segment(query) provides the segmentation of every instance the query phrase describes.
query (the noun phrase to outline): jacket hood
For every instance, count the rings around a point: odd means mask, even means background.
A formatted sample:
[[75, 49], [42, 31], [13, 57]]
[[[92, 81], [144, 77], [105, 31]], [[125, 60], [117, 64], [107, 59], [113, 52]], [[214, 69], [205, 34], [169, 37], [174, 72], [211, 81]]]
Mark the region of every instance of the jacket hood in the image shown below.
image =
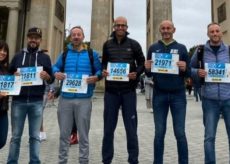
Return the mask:
[[[23, 50], [21, 51], [28, 53], [29, 53], [29, 52], [28, 48], [23, 48]], [[43, 52], [45, 51], [41, 49], [37, 49], [39, 50], [35, 51], [35, 53], [39, 52]]]

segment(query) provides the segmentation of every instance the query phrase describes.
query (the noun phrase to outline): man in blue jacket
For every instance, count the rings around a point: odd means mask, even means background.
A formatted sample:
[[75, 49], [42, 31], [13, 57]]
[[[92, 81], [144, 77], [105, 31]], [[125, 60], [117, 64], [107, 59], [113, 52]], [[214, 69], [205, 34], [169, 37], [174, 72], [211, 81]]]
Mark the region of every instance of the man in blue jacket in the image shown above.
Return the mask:
[[174, 25], [170, 20], [165, 20], [161, 22], [159, 30], [161, 34], [162, 39], [150, 46], [148, 53], [147, 60], [145, 64], [147, 76], [152, 76], [154, 81], [153, 105], [154, 115], [155, 130], [154, 147], [154, 164], [163, 164], [164, 141], [166, 130], [168, 112], [170, 107], [173, 121], [173, 127], [177, 142], [178, 152], [179, 160], [178, 158], [178, 163], [183, 164], [188, 164], [188, 149], [186, 136], [185, 131], [186, 102], [185, 85], [185, 78], [190, 76], [189, 59], [186, 48], [184, 45], [177, 42], [173, 39], [173, 35], [175, 31]]
[[228, 67], [230, 62], [230, 57], [229, 46], [223, 43], [222, 38], [222, 32], [219, 24], [215, 23], [210, 23], [207, 28], [207, 32], [209, 39], [206, 43], [203, 48], [203, 53], [198, 53], [198, 48], [195, 52], [191, 60], [192, 75], [202, 79], [200, 80], [202, 85], [201, 90], [202, 100], [203, 118], [203, 122], [205, 129], [204, 141], [205, 159], [205, 163], [210, 164], [216, 164], [215, 151], [215, 139], [218, 122], [221, 114], [222, 113], [225, 123], [228, 136], [228, 140], [230, 137], [230, 90], [229, 71]]
[[65, 59], [63, 61], [63, 56], [65, 53], [61, 54], [57, 60], [56, 64], [53, 67], [53, 71], [56, 79], [62, 81], [62, 90], [61, 95], [59, 99], [58, 110], [58, 120], [60, 131], [59, 159], [59, 164], [66, 164], [68, 159], [68, 149], [69, 151], [70, 138], [74, 120], [75, 120], [79, 136], [79, 164], [87, 164], [89, 161], [89, 141], [88, 137], [89, 133], [92, 106], [92, 102], [91, 98], [95, 87], [95, 83], [100, 79], [101, 75], [101, 64], [99, 60], [97, 52], [95, 51], [92, 52], [93, 66], [90, 60], [90, 52], [85, 44], [83, 44], [84, 36], [83, 30], [80, 26], [76, 26], [71, 29], [70, 33], [71, 43], [68, 45]]
[[[28, 116], [29, 130], [29, 139], [30, 159], [29, 163], [33, 163], [40, 164], [39, 154], [40, 146], [40, 140], [39, 135], [42, 118], [43, 108], [42, 109], [43, 101], [43, 97], [45, 89], [45, 82], [51, 84], [54, 80], [52, 72], [52, 68], [51, 61], [49, 55], [45, 54], [39, 47], [42, 39], [42, 32], [40, 28], [36, 27], [33, 27], [28, 30], [27, 37], [27, 48], [25, 48], [21, 51], [16, 54], [13, 58], [10, 65], [9, 72], [12, 74], [20, 75], [22, 79], [23, 85], [21, 88], [20, 94], [17, 96], [13, 96], [11, 107], [12, 138], [11, 138], [9, 154], [7, 162], [9, 164], [18, 163], [19, 153], [21, 138], [23, 132], [26, 116]], [[40, 77], [36, 77], [36, 72], [40, 68], [42, 69], [39, 74]], [[30, 71], [36, 69], [35, 71]], [[41, 81], [38, 83], [36, 82]]]

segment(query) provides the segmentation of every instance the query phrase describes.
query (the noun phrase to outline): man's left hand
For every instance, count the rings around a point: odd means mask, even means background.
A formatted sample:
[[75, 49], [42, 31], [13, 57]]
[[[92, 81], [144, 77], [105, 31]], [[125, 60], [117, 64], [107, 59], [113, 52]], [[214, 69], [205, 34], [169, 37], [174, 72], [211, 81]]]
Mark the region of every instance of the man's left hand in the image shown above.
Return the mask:
[[50, 75], [45, 71], [41, 71], [40, 76], [41, 79], [48, 81], [50, 80]]
[[129, 79], [132, 80], [136, 80], [137, 76], [137, 72], [132, 72], [128, 74]]
[[184, 61], [181, 61], [177, 62], [177, 65], [181, 71], [185, 72], [186, 70], [186, 62]]
[[97, 76], [91, 76], [89, 77], [88, 77], [86, 81], [87, 81], [88, 84], [92, 84], [97, 82], [99, 80]]

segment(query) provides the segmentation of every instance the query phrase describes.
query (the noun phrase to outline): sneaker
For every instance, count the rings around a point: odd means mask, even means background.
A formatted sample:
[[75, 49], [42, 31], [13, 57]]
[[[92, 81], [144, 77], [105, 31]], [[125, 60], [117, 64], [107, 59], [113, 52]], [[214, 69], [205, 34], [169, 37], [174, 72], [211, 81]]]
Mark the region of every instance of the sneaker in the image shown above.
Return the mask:
[[47, 139], [46, 132], [40, 132], [39, 138], [40, 136], [40, 141], [45, 141]]

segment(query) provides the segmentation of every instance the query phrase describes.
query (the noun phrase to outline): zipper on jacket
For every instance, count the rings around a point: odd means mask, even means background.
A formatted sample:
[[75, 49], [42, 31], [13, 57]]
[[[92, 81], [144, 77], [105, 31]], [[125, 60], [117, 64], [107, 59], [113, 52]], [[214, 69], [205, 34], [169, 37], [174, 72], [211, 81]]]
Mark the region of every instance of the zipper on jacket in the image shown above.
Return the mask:
[[[30, 89], [28, 87], [27, 92], [27, 103], [29, 103], [30, 99], [29, 101]], [[30, 67], [31, 63], [31, 56], [33, 55], [29, 54], [29, 66], [27, 67]]]
[[[221, 84], [217, 83], [218, 89], [218, 101], [220, 101], [220, 85]], [[217, 53], [215, 54], [216, 60], [216, 64], [218, 62]]]

